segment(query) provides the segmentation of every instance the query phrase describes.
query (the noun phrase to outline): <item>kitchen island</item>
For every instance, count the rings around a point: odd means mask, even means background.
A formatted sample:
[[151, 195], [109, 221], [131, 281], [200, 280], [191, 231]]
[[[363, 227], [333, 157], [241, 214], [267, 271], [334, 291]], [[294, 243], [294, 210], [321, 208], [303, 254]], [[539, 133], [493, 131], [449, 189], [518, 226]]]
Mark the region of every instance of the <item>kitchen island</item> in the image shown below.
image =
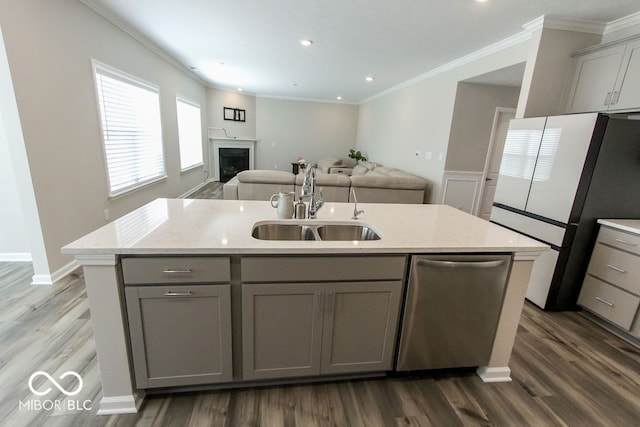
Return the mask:
[[[533, 262], [548, 246], [447, 206], [433, 205], [360, 204], [364, 212], [358, 221], [351, 220], [353, 204], [326, 203], [315, 220], [285, 220], [286, 224], [359, 223], [369, 225], [381, 238], [377, 240], [262, 240], [252, 237], [253, 224], [276, 219], [276, 212], [268, 202], [172, 199], [158, 199], [64, 247], [63, 253], [74, 255], [84, 270], [103, 388], [99, 414], [137, 412], [147, 389], [201, 384], [224, 386], [252, 385], [267, 381], [289, 381], [342, 374], [383, 372], [391, 369], [408, 266], [411, 256], [422, 254], [510, 254], [512, 261], [488, 362], [477, 370], [484, 381], [510, 381], [508, 365]], [[138, 320], [147, 310], [159, 325], [168, 319], [162, 304], [154, 305], [163, 295], [184, 300], [200, 291], [215, 313], [205, 312], [202, 325], [196, 315], [193, 333], [213, 328], [217, 331], [215, 340], [202, 340], [202, 348], [211, 350], [212, 356], [204, 359], [195, 354], [193, 364], [209, 365], [213, 359], [216, 369], [201, 375], [142, 375], [154, 370], [173, 369], [176, 355], [153, 354], [152, 348], [162, 348], [163, 328], [155, 332], [154, 342], [146, 333]], [[286, 348], [275, 354], [270, 340], [287, 339], [289, 344], [303, 330], [301, 326], [283, 338], [275, 334], [270, 322], [279, 328], [301, 323], [290, 313], [264, 313], [273, 301], [263, 296], [291, 294], [291, 289], [300, 289], [295, 294], [301, 311], [307, 301], [320, 320], [313, 323], [309, 366], [297, 364], [295, 369], [272, 369], [273, 365], [295, 360], [299, 353]], [[382, 334], [374, 339], [365, 338], [357, 356], [343, 348], [334, 348], [331, 356], [340, 363], [327, 362], [325, 337], [335, 333], [336, 324], [327, 321], [328, 313], [337, 313], [337, 295], [346, 287], [365, 291], [368, 323], [358, 322], [359, 316], [345, 316], [343, 330], [361, 332], [364, 326]], [[364, 355], [367, 347], [381, 351], [380, 360], [350, 360]], [[386, 314], [383, 318], [371, 318], [378, 302]], [[185, 319], [193, 315], [194, 309], [184, 311]], [[169, 320], [163, 327], [171, 329], [175, 323]], [[141, 310], [143, 300], [152, 302]], [[190, 286], [180, 288], [178, 281]]]

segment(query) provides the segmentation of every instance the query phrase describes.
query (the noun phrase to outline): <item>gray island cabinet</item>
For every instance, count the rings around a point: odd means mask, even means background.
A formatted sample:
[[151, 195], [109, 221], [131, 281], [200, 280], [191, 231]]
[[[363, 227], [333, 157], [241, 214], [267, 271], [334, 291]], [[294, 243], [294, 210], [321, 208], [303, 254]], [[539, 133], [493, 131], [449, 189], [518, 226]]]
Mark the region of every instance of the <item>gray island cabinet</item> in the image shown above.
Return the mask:
[[242, 257], [242, 313], [243, 379], [257, 379], [362, 372], [377, 372], [391, 370], [406, 266], [406, 256], [374, 256]]
[[157, 258], [125, 258], [121, 260], [132, 356], [134, 367], [136, 386], [141, 389], [214, 383], [232, 381], [232, 377], [230, 269], [230, 257], [161, 257]]
[[[231, 387], [318, 378], [381, 375], [393, 369], [409, 263], [413, 255], [434, 254], [506, 254], [512, 260], [501, 304], [488, 362], [476, 370], [484, 382], [510, 381], [509, 362], [533, 262], [548, 246], [447, 206], [433, 205], [363, 204], [360, 222], [375, 230], [382, 238], [370, 241], [260, 240], [252, 237], [253, 224], [275, 219], [276, 213], [268, 202], [248, 201], [158, 199], [62, 248], [63, 253], [73, 254], [84, 271], [101, 377], [102, 393], [99, 414], [137, 413], [147, 390], [156, 389], [177, 391], [191, 387]], [[318, 214], [318, 222], [348, 222], [354, 206], [344, 203], [327, 203]]]

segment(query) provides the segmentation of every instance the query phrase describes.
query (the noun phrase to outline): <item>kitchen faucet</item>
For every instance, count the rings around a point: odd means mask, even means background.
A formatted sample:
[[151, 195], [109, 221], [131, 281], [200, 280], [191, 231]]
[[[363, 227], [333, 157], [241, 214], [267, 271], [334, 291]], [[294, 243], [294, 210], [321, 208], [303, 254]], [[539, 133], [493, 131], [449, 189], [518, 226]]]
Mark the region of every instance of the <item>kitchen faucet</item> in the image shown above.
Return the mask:
[[319, 188], [320, 195], [317, 200], [315, 194], [316, 167], [312, 165], [309, 165], [306, 170], [301, 191], [300, 198], [310, 198], [308, 210], [308, 219], [315, 219], [317, 213], [322, 207], [324, 203], [322, 191], [323, 191], [322, 187]]
[[352, 220], [359, 220], [358, 215], [365, 213], [364, 210], [358, 210], [357, 204], [357, 200], [355, 190], [354, 188], [350, 188], [350, 193], [353, 199], [354, 203], [354, 208]]

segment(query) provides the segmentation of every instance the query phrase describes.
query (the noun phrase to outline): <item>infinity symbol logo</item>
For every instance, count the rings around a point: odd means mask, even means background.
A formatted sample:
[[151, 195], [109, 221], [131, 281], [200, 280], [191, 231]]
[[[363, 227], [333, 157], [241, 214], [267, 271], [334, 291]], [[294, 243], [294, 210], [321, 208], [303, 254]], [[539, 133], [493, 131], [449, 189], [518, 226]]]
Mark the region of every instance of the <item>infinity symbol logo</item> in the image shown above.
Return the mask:
[[67, 396], [73, 396], [78, 394], [81, 390], [83, 386], [83, 381], [80, 375], [73, 371], [68, 371], [64, 373], [60, 376], [60, 379], [64, 379], [66, 377], [71, 375], [77, 379], [79, 384], [77, 389], [70, 392], [65, 389], [53, 378], [46, 372], [42, 371], [37, 371], [32, 374], [29, 379], [29, 387], [32, 393], [39, 396], [43, 396], [47, 394], [51, 391], [51, 387], [49, 387], [43, 391], [38, 391], [33, 387], [33, 383], [34, 379], [38, 376], [43, 376], [49, 380], [58, 390]]

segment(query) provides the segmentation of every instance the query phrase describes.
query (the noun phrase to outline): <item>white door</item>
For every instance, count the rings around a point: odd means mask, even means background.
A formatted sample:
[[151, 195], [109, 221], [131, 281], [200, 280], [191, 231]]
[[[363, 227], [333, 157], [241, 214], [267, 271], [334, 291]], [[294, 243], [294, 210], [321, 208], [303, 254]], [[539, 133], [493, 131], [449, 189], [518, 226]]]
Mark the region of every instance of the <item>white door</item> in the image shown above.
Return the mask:
[[510, 120], [514, 119], [516, 109], [497, 107], [495, 113], [492, 132], [487, 156], [485, 166], [484, 180], [482, 185], [478, 216], [484, 219], [489, 220], [494, 199], [501, 161]]
[[526, 211], [565, 223], [569, 222], [570, 212], [573, 204], [597, 117], [597, 113], [588, 113], [564, 116], [552, 116], [547, 119], [526, 207]]

